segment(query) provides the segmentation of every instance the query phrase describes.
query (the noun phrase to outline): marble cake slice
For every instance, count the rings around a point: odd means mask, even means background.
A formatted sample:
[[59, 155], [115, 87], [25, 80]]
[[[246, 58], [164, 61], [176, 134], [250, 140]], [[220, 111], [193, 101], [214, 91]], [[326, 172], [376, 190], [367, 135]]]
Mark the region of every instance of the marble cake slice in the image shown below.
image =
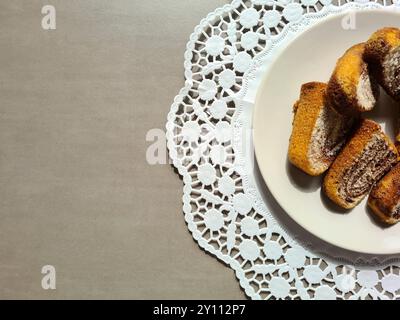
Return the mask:
[[382, 178], [398, 161], [398, 153], [395, 146], [382, 130], [379, 124], [371, 120], [362, 119], [352, 138], [348, 142], [335, 160], [325, 176], [323, 183], [323, 189], [327, 196], [334, 202], [341, 207], [347, 209], [351, 209], [361, 202], [370, 191], [374, 184]]

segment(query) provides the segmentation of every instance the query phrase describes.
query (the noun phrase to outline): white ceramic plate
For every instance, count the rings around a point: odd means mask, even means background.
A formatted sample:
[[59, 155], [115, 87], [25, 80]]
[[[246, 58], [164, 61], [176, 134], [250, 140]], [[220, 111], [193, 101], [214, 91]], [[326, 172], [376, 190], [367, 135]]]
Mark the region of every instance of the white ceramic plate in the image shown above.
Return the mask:
[[[301, 226], [316, 236], [334, 245], [350, 250], [372, 254], [391, 254], [400, 253], [400, 223], [391, 227], [383, 227], [373, 219], [366, 205], [366, 199], [358, 206], [349, 212], [343, 212], [321, 193], [321, 177], [312, 178], [290, 165], [287, 160], [287, 151], [291, 128], [293, 103], [298, 99], [301, 84], [312, 81], [328, 81], [337, 59], [352, 45], [367, 40], [372, 33], [379, 28], [386, 26], [400, 27], [400, 13], [392, 12], [366, 11], [356, 13], [356, 28], [352, 30], [344, 29], [342, 25], [343, 15], [335, 16], [323, 20], [293, 40], [276, 59], [262, 81], [257, 94], [253, 122], [255, 151], [258, 164], [263, 177], [272, 194], [286, 212]], [[393, 137], [396, 126], [397, 107], [385, 94], [381, 94], [381, 101], [374, 111], [364, 116], [381, 123], [386, 132]]]

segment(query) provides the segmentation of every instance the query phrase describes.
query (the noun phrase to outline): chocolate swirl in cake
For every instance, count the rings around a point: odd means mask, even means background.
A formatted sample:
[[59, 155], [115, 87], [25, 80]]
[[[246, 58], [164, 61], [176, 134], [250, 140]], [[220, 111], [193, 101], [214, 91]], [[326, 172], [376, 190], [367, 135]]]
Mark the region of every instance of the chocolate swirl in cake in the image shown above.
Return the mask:
[[386, 88], [389, 94], [396, 100], [400, 100], [400, 47], [391, 51], [383, 62], [383, 68], [384, 80], [386, 84]]
[[326, 168], [332, 163], [339, 152], [344, 145], [347, 137], [357, 118], [343, 116], [334, 111], [330, 107], [326, 106], [321, 111], [314, 128], [312, 135], [313, 138], [310, 144], [309, 153], [308, 152], [310, 158], [314, 158], [319, 160], [319, 163], [323, 163], [323, 166]]
[[353, 165], [344, 172], [341, 183], [338, 190], [342, 197], [349, 203], [356, 202], [365, 197], [365, 194], [369, 192], [374, 183], [380, 179], [391, 167], [396, 160], [397, 156], [396, 153], [389, 149], [387, 143], [378, 136], [374, 136], [371, 142], [369, 142], [362, 154], [353, 164]]
[[352, 137], [335, 160], [324, 179], [324, 191], [330, 199], [342, 207], [348, 209], [352, 208], [358, 204], [368, 193], [375, 183], [397, 162], [398, 156], [397, 150], [391, 141], [382, 131], [379, 125], [373, 121], [363, 119], [361, 124]]

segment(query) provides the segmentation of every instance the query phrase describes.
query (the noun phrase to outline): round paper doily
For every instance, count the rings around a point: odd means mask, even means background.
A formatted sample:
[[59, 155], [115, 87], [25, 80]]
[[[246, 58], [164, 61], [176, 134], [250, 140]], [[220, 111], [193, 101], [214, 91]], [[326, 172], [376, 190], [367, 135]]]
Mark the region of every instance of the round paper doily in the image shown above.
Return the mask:
[[185, 85], [175, 99], [168, 116], [167, 129], [167, 142], [170, 158], [184, 180], [183, 210], [188, 227], [194, 238], [201, 247], [234, 269], [237, 277], [246, 294], [253, 299], [397, 299], [400, 295], [400, 256], [370, 256], [349, 252], [326, 244], [307, 233], [290, 220], [281, 210], [264, 186], [257, 168], [252, 166], [251, 137], [251, 117], [258, 83], [276, 52], [309, 26], [328, 16], [352, 10], [400, 10], [400, 1], [281, 0], [235, 0], [230, 4], [216, 10], [201, 21], [190, 37], [184, 57]]

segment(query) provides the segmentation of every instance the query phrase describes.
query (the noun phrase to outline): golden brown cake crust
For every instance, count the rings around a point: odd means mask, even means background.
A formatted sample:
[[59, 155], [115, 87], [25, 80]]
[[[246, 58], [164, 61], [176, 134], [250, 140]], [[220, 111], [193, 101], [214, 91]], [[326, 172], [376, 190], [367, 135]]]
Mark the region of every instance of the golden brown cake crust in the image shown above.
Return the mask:
[[385, 55], [390, 52], [394, 48], [400, 46], [400, 29], [392, 27], [387, 27], [380, 29], [373, 34], [365, 44], [364, 59], [368, 62], [376, 64], [381, 64]]
[[311, 82], [302, 85], [301, 89], [300, 98], [294, 105], [293, 109], [294, 115], [292, 133], [290, 139], [288, 156], [291, 163], [307, 173], [314, 176], [321, 173], [313, 169], [309, 161], [308, 156], [309, 145], [311, 140], [313, 131], [317, 120], [321, 110], [324, 105], [324, 95], [326, 88], [326, 84], [318, 82]]
[[[367, 64], [364, 62], [363, 57], [365, 46], [364, 42], [350, 47], [338, 61], [331, 77], [328, 83], [326, 98], [327, 103], [338, 112], [342, 114], [355, 115], [361, 112], [365, 111], [358, 98], [357, 93], [357, 89], [361, 76], [369, 76], [369, 72]], [[372, 92], [376, 102], [379, 95], [379, 88], [376, 82], [373, 78], [370, 78]]]
[[390, 88], [384, 76], [384, 70], [383, 66], [385, 59], [390, 52], [394, 49], [400, 47], [400, 29], [392, 27], [387, 27], [379, 30], [374, 33], [366, 43], [364, 52], [363, 56], [365, 61], [369, 64], [369, 68], [373, 76], [377, 81], [385, 90], [385, 91], [395, 99], [400, 101], [400, 92], [393, 92]]
[[372, 190], [369, 196], [368, 203], [374, 214], [383, 222], [389, 224], [393, 224], [398, 222], [400, 218], [399, 212], [396, 215], [396, 210], [400, 203], [400, 162], [387, 174], [386, 174]]
[[371, 140], [374, 135], [379, 134], [384, 139], [391, 150], [397, 155], [397, 151], [394, 145], [387, 136], [383, 133], [379, 124], [371, 120], [363, 119], [352, 137], [337, 157], [331, 166], [324, 179], [323, 185], [323, 189], [326, 195], [334, 202], [343, 208], [348, 209], [352, 208], [359, 203], [354, 203], [343, 198], [343, 197], [339, 192], [339, 187], [342, 182], [342, 179], [347, 169], [350, 168], [363, 152], [367, 142]]

